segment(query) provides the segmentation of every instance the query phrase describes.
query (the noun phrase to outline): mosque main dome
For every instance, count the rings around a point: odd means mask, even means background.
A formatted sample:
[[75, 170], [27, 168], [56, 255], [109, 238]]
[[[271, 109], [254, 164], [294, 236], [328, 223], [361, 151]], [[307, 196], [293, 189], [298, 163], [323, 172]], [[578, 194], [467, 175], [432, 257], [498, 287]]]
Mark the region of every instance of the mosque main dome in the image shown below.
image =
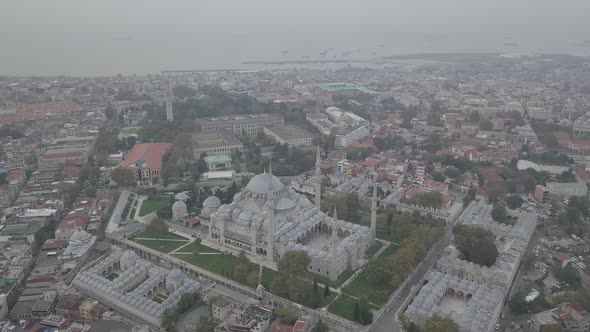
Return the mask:
[[272, 185], [270, 190], [274, 193], [279, 192], [283, 190], [284, 186], [280, 180], [276, 176], [271, 176], [267, 173], [263, 173], [255, 176], [250, 180], [246, 187], [247, 190], [253, 193], [260, 194], [264, 194], [268, 193], [269, 189], [269, 181]]

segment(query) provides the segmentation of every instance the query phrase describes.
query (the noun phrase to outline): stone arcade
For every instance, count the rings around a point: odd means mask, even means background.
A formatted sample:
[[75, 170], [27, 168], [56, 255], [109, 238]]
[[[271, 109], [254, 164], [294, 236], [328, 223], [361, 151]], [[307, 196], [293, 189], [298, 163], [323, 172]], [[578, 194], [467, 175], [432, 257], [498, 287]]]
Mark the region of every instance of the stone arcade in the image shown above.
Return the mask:
[[113, 247], [108, 255], [94, 264], [82, 270], [74, 280], [73, 286], [84, 294], [97, 300], [106, 305], [131, 317], [154, 327], [159, 327], [164, 309], [175, 307], [183, 294], [196, 292], [202, 287], [201, 283], [188, 277], [178, 269], [170, 271], [139, 258], [134, 252], [117, 247]]
[[[375, 190], [373, 196], [371, 228], [337, 219], [337, 211], [332, 217], [320, 211], [320, 194], [316, 195], [314, 204], [306, 196], [285, 188], [279, 179], [272, 175], [272, 165], [268, 172], [254, 176], [243, 190], [236, 194], [230, 204], [222, 204], [217, 197], [211, 196], [204, 201], [200, 217], [209, 229], [207, 239], [222, 246], [237, 250], [244, 250], [248, 255], [265, 259], [272, 264], [276, 263], [287, 250], [304, 250], [310, 255], [311, 263], [308, 268], [311, 272], [335, 280], [346, 271], [357, 269], [366, 263], [365, 253], [373, 244], [375, 239], [376, 195]], [[321, 175], [320, 170], [320, 151], [318, 146], [316, 161], [316, 193], [320, 192]]]

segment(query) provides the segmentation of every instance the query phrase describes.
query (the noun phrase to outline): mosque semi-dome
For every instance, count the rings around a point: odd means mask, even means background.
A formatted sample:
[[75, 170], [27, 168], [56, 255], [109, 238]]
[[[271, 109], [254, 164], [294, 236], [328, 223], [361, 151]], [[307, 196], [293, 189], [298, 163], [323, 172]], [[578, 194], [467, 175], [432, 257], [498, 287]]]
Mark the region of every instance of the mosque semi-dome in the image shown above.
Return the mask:
[[221, 200], [216, 196], [210, 196], [204, 200], [203, 203], [203, 207], [206, 208], [216, 208], [220, 206], [221, 204]]

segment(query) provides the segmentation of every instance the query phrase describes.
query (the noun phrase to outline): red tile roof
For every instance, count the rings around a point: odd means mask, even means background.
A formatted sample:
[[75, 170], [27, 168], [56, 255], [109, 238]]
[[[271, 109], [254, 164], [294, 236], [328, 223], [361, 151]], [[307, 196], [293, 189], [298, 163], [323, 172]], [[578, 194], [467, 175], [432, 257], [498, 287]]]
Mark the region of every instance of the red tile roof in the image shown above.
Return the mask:
[[578, 179], [583, 182], [590, 182], [590, 172], [588, 172], [584, 167], [576, 166], [578, 167], [574, 167], [573, 171]]
[[484, 169], [480, 171], [480, 173], [485, 179], [486, 185], [494, 183], [502, 183], [503, 181], [502, 177], [500, 177], [497, 173], [495, 168], [487, 168], [489, 169]]
[[553, 255], [553, 259], [557, 260], [561, 262], [564, 262], [570, 260], [571, 258], [569, 254], [561, 252], [555, 252]]
[[136, 164], [140, 162], [144, 162], [148, 164], [149, 169], [162, 169], [162, 158], [170, 148], [172, 144], [166, 143], [143, 143], [141, 144], [136, 144], [132, 149], [130, 153], [126, 156], [124, 161], [122, 162], [121, 166], [126, 168], [132, 165]]
[[419, 194], [426, 193], [426, 192], [417, 188], [409, 188], [405, 193], [406, 197], [414, 197], [414, 196]]
[[448, 190], [448, 184], [443, 183], [432, 180], [425, 180], [422, 185], [430, 188], [433, 190], [441, 191], [445, 191]]
[[278, 324], [273, 326], [272, 327], [272, 332], [293, 332], [293, 327], [288, 325], [282, 324]]
[[42, 250], [51, 250], [63, 248], [66, 246], [66, 241], [62, 240], [52, 239], [48, 239], [50, 240], [46, 240], [41, 249]]
[[18, 169], [11, 169], [9, 173], [9, 179], [13, 180], [19, 178], [26, 176], [26, 172], [24, 169], [20, 168]]
[[443, 195], [442, 198], [443, 202], [451, 202], [455, 200], [455, 197], [451, 195]]
[[373, 159], [368, 159], [360, 163], [366, 167], [373, 167], [377, 166], [380, 162], [379, 160]]

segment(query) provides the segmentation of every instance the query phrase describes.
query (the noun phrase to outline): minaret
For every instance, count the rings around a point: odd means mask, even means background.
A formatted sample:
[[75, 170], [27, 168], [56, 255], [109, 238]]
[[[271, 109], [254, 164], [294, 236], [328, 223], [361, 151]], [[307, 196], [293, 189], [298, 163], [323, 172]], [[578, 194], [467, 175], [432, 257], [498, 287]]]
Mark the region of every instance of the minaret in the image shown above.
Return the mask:
[[371, 208], [371, 229], [374, 239], [376, 235], [376, 227], [377, 207], [377, 184], [375, 181], [373, 188], [373, 192]]
[[173, 107], [172, 100], [173, 96], [170, 78], [168, 83], [169, 87], [168, 92], [168, 96], [166, 102], [165, 101], [166, 119], [167, 121], [172, 122], [173, 120]]
[[335, 206], [334, 210], [332, 226], [331, 250], [331, 254], [330, 271], [330, 277], [333, 281], [337, 279], [336, 267], [336, 263], [337, 259], [336, 260], [338, 242], [338, 238], [337, 233], [338, 235], [337, 224], [338, 219], [337, 216], [337, 209]]
[[272, 183], [273, 178], [272, 171], [272, 164], [273, 163], [269, 162], [269, 171], [268, 175], [269, 179], [268, 186], [267, 198], [268, 218], [267, 240], [268, 244], [267, 251], [268, 257], [274, 262], [274, 254], [275, 236], [274, 213], [274, 201]]
[[318, 143], [316, 156], [315, 175], [315, 207], [319, 209], [321, 204], [321, 184], [322, 180], [321, 169], [321, 158], [320, 147]]

